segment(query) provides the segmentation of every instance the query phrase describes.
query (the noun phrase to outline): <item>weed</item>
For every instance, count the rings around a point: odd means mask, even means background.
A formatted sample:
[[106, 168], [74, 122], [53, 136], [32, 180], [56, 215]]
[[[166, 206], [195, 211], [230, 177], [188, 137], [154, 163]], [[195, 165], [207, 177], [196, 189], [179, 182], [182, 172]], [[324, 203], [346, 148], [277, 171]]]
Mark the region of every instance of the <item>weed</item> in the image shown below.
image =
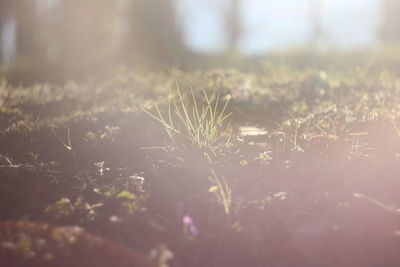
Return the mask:
[[[215, 153], [215, 147], [222, 143], [225, 147], [230, 143], [231, 135], [224, 135], [223, 132], [230, 132], [230, 125], [227, 126], [224, 131], [220, 131], [223, 123], [232, 113], [226, 113], [226, 109], [229, 101], [228, 99], [220, 108], [220, 95], [208, 95], [203, 89], [203, 94], [205, 101], [201, 106], [198, 105], [195, 94], [191, 91], [192, 106], [190, 107], [188, 103], [184, 98], [178, 86], [176, 90], [177, 95], [171, 98], [168, 107], [168, 114], [163, 116], [157, 104], [155, 105], [156, 115], [143, 108], [143, 111], [163, 125], [168, 135], [173, 142], [177, 141], [176, 138], [183, 138], [187, 139], [194, 145], [202, 151], [207, 163], [211, 165], [213, 160], [209, 152]], [[224, 207], [225, 212], [229, 214], [232, 197], [231, 190], [224, 177], [217, 174], [213, 167], [209, 169], [211, 174], [209, 177], [214, 186], [210, 187], [210, 192], [216, 194], [219, 201]], [[227, 138], [224, 142], [220, 142], [223, 138]]]
[[214, 184], [214, 186], [210, 187], [209, 190], [210, 193], [215, 193], [217, 196], [219, 202], [223, 205], [225, 213], [229, 214], [232, 201], [232, 192], [230, 187], [223, 176], [217, 174], [217, 173], [214, 168], [210, 168], [210, 172], [211, 174], [210, 179]]
[[221, 106], [220, 95], [208, 95], [203, 89], [203, 94], [205, 102], [200, 106], [197, 102], [194, 92], [191, 91], [192, 106], [190, 106], [183, 96], [178, 85], [176, 91], [176, 96], [171, 97], [168, 106], [167, 114], [163, 115], [157, 104], [155, 105], [156, 115], [143, 108], [143, 111], [151, 117], [163, 125], [168, 135], [172, 141], [176, 141], [176, 138], [186, 138], [193, 144], [203, 151], [214, 151], [214, 148], [225, 138], [224, 145], [228, 145], [230, 141], [231, 135], [225, 136], [221, 132], [230, 132], [230, 124], [225, 129], [225, 131], [221, 131], [223, 122], [232, 114], [225, 111], [229, 102], [229, 99]]

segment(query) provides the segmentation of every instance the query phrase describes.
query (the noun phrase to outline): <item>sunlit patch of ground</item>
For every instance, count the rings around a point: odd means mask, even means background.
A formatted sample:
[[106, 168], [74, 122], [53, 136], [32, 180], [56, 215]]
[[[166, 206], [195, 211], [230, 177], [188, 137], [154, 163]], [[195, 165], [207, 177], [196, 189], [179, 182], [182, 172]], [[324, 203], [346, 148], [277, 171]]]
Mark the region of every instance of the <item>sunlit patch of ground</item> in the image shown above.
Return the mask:
[[[166, 252], [169, 266], [400, 266], [400, 250], [399, 178], [400, 172], [400, 94], [395, 76], [390, 69], [382, 74], [371, 69], [368, 75], [356, 68], [348, 72], [301, 71], [281, 68], [256, 75], [231, 71], [211, 74], [172, 72], [168, 75], [125, 75], [126, 79], [79, 85], [70, 83], [64, 87], [40, 85], [29, 88], [13, 88], [4, 84], [1, 88], [0, 129], [0, 217], [2, 221], [19, 220], [50, 223], [54, 225], [79, 226], [87, 232], [98, 235], [151, 256]], [[7, 240], [0, 236], [1, 249], [18, 248], [18, 238]]]

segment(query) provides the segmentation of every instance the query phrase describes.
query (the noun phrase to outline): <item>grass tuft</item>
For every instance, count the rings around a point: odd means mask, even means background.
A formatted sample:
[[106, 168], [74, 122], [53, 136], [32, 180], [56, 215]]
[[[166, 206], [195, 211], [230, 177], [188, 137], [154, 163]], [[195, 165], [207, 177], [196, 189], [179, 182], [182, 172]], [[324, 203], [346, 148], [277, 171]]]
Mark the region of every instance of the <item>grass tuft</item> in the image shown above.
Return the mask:
[[231, 136], [222, 135], [222, 132], [229, 132], [230, 127], [229, 123], [224, 129], [224, 123], [231, 114], [226, 112], [229, 100], [222, 103], [219, 95], [209, 95], [203, 90], [204, 103], [199, 104], [192, 89], [190, 99], [185, 98], [182, 94], [179, 86], [177, 86], [175, 95], [170, 98], [167, 111], [163, 114], [157, 104], [155, 106], [155, 114], [143, 108], [144, 112], [157, 121], [162, 124], [171, 140], [176, 142], [178, 138], [183, 138], [187, 139], [201, 150], [212, 151], [221, 144], [225, 145], [229, 144]]

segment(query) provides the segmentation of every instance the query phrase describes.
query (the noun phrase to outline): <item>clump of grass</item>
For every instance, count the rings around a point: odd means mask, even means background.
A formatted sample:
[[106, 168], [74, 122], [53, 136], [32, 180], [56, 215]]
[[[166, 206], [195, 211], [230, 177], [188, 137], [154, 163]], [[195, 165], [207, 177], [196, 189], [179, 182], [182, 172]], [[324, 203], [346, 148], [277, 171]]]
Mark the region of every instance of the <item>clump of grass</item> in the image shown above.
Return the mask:
[[[208, 95], [204, 89], [202, 92], [203, 101], [200, 105], [192, 89], [188, 99], [183, 96], [179, 87], [177, 85], [176, 94], [169, 99], [168, 110], [163, 114], [157, 104], [155, 106], [156, 114], [144, 109], [142, 110], [151, 117], [163, 125], [166, 132], [175, 145], [179, 147], [180, 142], [183, 138], [202, 151], [201, 157], [211, 166], [213, 162], [213, 155], [215, 155], [215, 148], [223, 146], [228, 147], [231, 137], [231, 129], [229, 124], [224, 128], [224, 121], [232, 114], [226, 112], [229, 99], [223, 104], [219, 95]], [[229, 214], [232, 200], [232, 196], [231, 189], [223, 176], [217, 174], [214, 168], [210, 167], [210, 172], [209, 179], [214, 185], [210, 187], [209, 192], [215, 194], [218, 200], [223, 206], [226, 213]], [[229, 133], [224, 135], [223, 133]]]
[[166, 114], [163, 114], [157, 104], [155, 106], [156, 113], [152, 113], [144, 108], [143, 111], [163, 125], [168, 135], [172, 141], [177, 141], [177, 138], [186, 138], [194, 145], [203, 151], [214, 151], [215, 147], [221, 144], [228, 145], [230, 141], [231, 135], [223, 136], [222, 132], [229, 132], [230, 128], [229, 124], [223, 129], [223, 122], [232, 114], [226, 112], [227, 107], [229, 100], [222, 103], [220, 96], [214, 94], [210, 96], [203, 90], [203, 96], [205, 101], [199, 105], [197, 101], [194, 93], [191, 89], [191, 94], [190, 99], [186, 99], [182, 94], [178, 85], [176, 88], [176, 95], [170, 98]]
[[210, 173], [211, 175], [209, 177], [210, 181], [214, 183], [214, 185], [209, 188], [209, 192], [211, 193], [215, 193], [219, 202], [223, 205], [225, 213], [229, 215], [232, 201], [232, 192], [231, 188], [223, 176], [217, 174], [217, 173], [214, 168], [210, 168]]

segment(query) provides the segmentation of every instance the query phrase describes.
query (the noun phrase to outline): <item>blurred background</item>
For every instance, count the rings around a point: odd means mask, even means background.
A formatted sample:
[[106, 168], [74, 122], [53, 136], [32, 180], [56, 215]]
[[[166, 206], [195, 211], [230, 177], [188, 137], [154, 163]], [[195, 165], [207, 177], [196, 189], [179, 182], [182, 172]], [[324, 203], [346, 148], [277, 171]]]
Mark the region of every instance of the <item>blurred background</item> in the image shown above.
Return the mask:
[[0, 0], [0, 62], [1, 74], [13, 83], [59, 82], [107, 73], [118, 66], [126, 66], [133, 69], [157, 69], [171, 66], [186, 70], [191, 70], [207, 66], [226, 66], [237, 60], [262, 58], [266, 55], [288, 51], [300, 50], [315, 53], [326, 53], [334, 50], [357, 51], [370, 51], [398, 45], [400, 40], [400, 0], [283, 0], [279, 1], [263, 0], [64, 0]]

